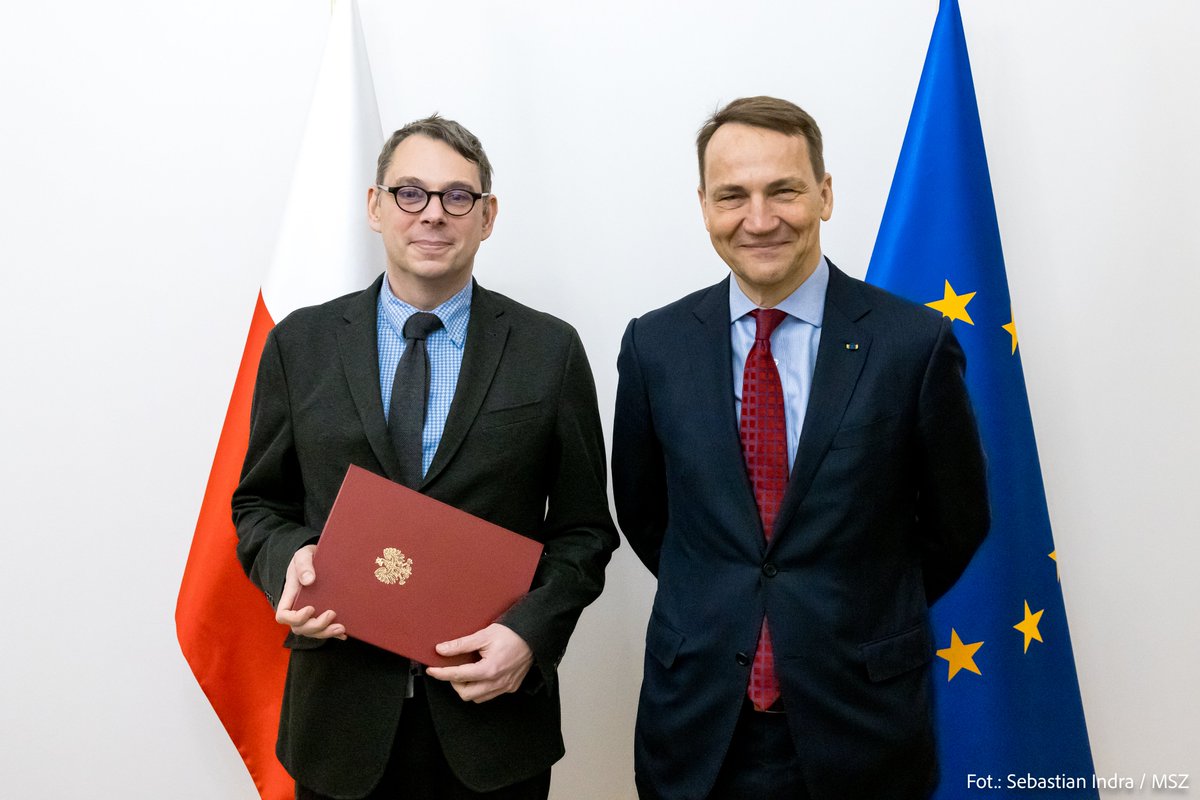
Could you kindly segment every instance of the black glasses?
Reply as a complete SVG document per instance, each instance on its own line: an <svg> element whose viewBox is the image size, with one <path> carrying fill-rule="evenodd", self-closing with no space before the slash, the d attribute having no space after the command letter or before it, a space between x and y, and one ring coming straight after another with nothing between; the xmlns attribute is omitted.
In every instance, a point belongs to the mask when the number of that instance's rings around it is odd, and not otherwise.
<svg viewBox="0 0 1200 800"><path fill-rule="evenodd" d="M463 216L471 212L478 200L487 197L490 193L480 193L458 188L441 191L431 191L415 186L406 186L390 187L377 184L376 188L392 194L398 207L403 211L410 213L419 213L426 208L432 196L437 196L445 213L452 216Z"/></svg>

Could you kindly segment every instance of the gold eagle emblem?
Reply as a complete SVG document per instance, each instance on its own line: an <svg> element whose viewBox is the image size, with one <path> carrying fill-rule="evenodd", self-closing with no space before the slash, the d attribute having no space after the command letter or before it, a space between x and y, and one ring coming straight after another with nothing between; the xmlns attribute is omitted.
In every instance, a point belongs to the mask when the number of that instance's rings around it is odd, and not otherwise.
<svg viewBox="0 0 1200 800"><path fill-rule="evenodd" d="M375 570L374 575L380 582L389 585L398 584L403 585L411 577L413 562L411 558L406 558L403 552L396 548L388 547L383 550L383 556L375 558L375 563L379 568Z"/></svg>

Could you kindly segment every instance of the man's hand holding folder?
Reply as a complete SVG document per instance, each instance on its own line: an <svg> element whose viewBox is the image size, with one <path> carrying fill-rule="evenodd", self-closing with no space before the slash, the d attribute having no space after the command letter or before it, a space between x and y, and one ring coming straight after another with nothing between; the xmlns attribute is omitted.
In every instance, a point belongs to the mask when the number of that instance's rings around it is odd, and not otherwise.
<svg viewBox="0 0 1200 800"><path fill-rule="evenodd" d="M429 677L450 682L463 700L482 703L506 693L515 692L521 685L533 662L533 654L527 643L508 627L495 622L479 632L436 645L437 653L449 657L465 654L479 653L479 661L458 666L444 667L428 667L426 673Z"/></svg>
<svg viewBox="0 0 1200 800"><path fill-rule="evenodd" d="M276 621L290 627L293 633L311 638L331 638L346 639L345 625L335 624L336 613L332 610L326 610L318 615L312 605L293 610L292 606L302 586L311 586L315 580L314 557L317 549L317 545L307 545L298 550L293 557L287 570L284 587L276 612Z"/></svg>

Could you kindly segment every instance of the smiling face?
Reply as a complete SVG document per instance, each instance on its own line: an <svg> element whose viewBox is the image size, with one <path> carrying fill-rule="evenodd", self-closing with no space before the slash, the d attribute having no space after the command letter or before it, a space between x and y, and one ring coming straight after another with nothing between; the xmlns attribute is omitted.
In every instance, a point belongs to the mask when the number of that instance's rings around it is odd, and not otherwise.
<svg viewBox="0 0 1200 800"><path fill-rule="evenodd" d="M704 184L698 191L705 223L715 250L729 266L744 293L760 307L774 307L803 283L816 268L820 255L820 223L831 217L833 201L831 175L815 176L805 138L738 123L729 123L717 128L708 144L704 162Z"/></svg>
<svg viewBox="0 0 1200 800"><path fill-rule="evenodd" d="M373 187L368 192L368 221L372 229L381 234L387 257L387 276L391 290L399 298L423 310L430 310L457 293L470 280L475 256L482 240L490 236L497 212L497 200L491 195L478 201L468 215L457 217L446 214L438 198L432 197L424 210L415 214L401 210L391 195ZM387 186L412 185L434 192L460 188L481 192L479 168L446 143L421 135L413 135L400 142L393 152L382 183Z"/></svg>

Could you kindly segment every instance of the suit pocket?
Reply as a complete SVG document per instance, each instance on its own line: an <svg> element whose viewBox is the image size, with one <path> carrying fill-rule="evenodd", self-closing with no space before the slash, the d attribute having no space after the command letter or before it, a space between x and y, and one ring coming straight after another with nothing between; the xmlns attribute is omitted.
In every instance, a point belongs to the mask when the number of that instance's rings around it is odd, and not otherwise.
<svg viewBox="0 0 1200 800"><path fill-rule="evenodd" d="M656 617L652 616L647 632L646 645L647 652L654 656L666 669L671 667L684 640L683 635L664 623Z"/></svg>
<svg viewBox="0 0 1200 800"><path fill-rule="evenodd" d="M888 439L894 435L899 426L900 414L893 414L864 425L856 426L839 430L835 435L830 445L830 449L839 449L862 446Z"/></svg>
<svg viewBox="0 0 1200 800"><path fill-rule="evenodd" d="M531 400L498 408L483 410L478 417L477 424L480 429L488 429L502 427L541 417L543 413L543 403L539 400Z"/></svg>
<svg viewBox="0 0 1200 800"><path fill-rule="evenodd" d="M928 664L933 658L933 642L927 625L922 622L902 632L861 645L860 649L870 680L874 682L881 682Z"/></svg>

